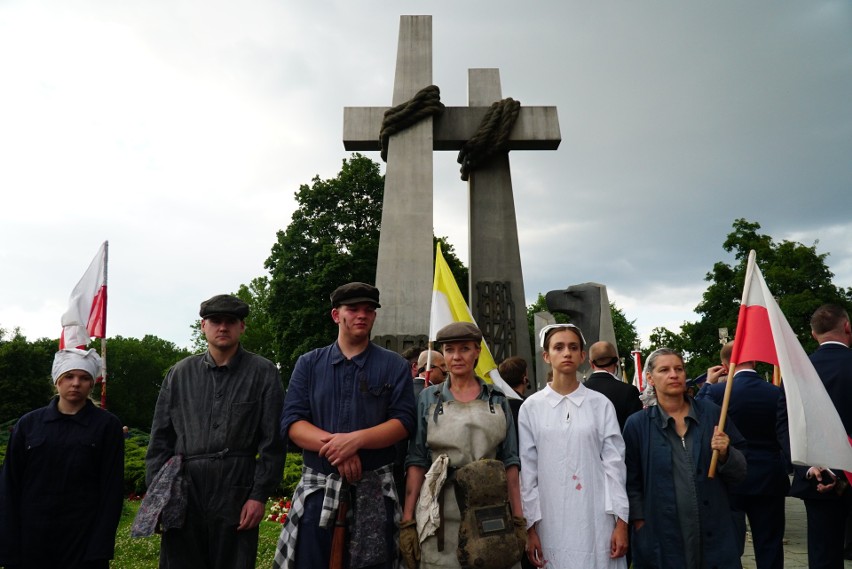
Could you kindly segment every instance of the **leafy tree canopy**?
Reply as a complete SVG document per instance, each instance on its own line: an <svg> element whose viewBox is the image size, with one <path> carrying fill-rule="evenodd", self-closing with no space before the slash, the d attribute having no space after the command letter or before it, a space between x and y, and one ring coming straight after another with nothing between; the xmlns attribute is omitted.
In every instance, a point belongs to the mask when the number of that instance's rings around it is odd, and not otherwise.
<svg viewBox="0 0 852 569"><path fill-rule="evenodd" d="M45 338L30 342L21 334L19 329L15 329L10 335L4 329L0 335L0 392L4 393L0 401L0 424L15 420L25 413L47 404L53 394L51 375L52 360L58 345L58 340Z"/></svg>
<svg viewBox="0 0 852 569"><path fill-rule="evenodd" d="M814 350L816 345L810 334L809 319L814 310L824 303L833 303L852 308L852 289L839 288L832 283L833 274L824 262L829 253L817 253L817 243L811 246L787 240L776 242L768 235L760 234L760 224L740 218L734 221L732 232L727 235L722 247L726 252L734 253L735 263L716 262L704 279L710 283L695 311L701 318L697 322L684 322L679 335L665 329L656 329L651 338L652 348L664 345L681 350L687 358L687 372L690 377L695 377L719 362L719 328L726 327L732 340L736 329L737 317L744 284L746 264L750 250L756 250L756 260L770 290L775 295L781 309L807 352Z"/></svg>
<svg viewBox="0 0 852 569"><path fill-rule="evenodd" d="M107 339L107 408L121 419L124 425L148 431L151 426L155 405L164 376L171 366L191 354L188 350L177 347L174 343L152 335L147 335L140 339L117 336ZM98 390L93 398L100 398Z"/></svg>

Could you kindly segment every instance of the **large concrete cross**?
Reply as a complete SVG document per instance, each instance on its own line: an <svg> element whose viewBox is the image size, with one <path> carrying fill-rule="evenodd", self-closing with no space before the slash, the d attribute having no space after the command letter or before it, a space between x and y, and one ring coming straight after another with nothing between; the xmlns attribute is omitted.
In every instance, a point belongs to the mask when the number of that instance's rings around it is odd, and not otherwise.
<svg viewBox="0 0 852 569"><path fill-rule="evenodd" d="M400 351L428 334L434 252L432 248L433 224L433 150L458 150L476 131L491 104L502 98L498 69L470 69L469 74L469 107L447 107L440 117L427 119L391 137L389 142L376 283L381 292L382 313L375 323L374 336L383 345ZM494 353L496 361L510 355L518 355L532 361L527 336L526 310L508 155L496 158L470 175L470 244L471 310L488 338L514 336L510 353ZM408 100L422 88L432 84L432 65L431 16L401 16L393 100L394 107ZM509 140L509 150L555 150L561 141L556 107L522 107ZM350 151L379 151L379 134L386 107L345 107L344 112L344 147ZM498 304L480 302L480 288L505 289L495 283L509 283L513 305L512 315L507 315L514 325L513 330L490 329L488 323L501 315L489 314Z"/></svg>

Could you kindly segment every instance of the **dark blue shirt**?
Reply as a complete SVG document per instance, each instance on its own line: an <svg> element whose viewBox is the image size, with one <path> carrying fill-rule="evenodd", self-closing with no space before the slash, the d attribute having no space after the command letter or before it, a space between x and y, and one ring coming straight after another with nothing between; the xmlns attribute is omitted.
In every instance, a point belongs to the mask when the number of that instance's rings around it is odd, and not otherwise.
<svg viewBox="0 0 852 569"><path fill-rule="evenodd" d="M344 433L374 427L392 419L398 419L410 435L414 431L415 411L410 369L407 361L399 355L376 345L371 342L364 351L349 360L344 356L336 342L328 346L311 351L298 359L291 377L281 418L281 435L287 437L291 424L303 420L330 433ZM358 452L364 470L374 470L394 461L396 448L393 444L381 449L362 449ZM304 465L324 474L336 473L337 469L315 452L304 450Z"/></svg>
<svg viewBox="0 0 852 569"><path fill-rule="evenodd" d="M16 425L9 441L4 467L0 476L0 565L16 565L24 562L33 567L78 567L85 562L104 561L113 558L115 534L123 504L124 442L121 423L114 415L96 407L90 401L74 415L63 414L58 409L56 396L47 406L24 415Z"/></svg>

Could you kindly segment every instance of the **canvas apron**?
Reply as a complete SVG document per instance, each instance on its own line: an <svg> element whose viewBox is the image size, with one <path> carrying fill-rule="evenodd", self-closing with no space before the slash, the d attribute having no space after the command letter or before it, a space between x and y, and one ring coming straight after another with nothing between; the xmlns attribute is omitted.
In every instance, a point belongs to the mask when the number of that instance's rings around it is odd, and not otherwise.
<svg viewBox="0 0 852 569"><path fill-rule="evenodd" d="M505 440L507 420L501 406L477 399L466 403L450 400L431 405L427 417L427 444L433 456L448 454L450 467L456 469L480 459L495 459L498 446ZM429 536L421 545L420 569L458 568L459 564L456 552L458 543L458 532L461 517L452 483L448 482L440 498L443 502L443 528L444 544L443 551L438 551L436 535ZM441 412L435 413L437 405L443 405Z"/></svg>

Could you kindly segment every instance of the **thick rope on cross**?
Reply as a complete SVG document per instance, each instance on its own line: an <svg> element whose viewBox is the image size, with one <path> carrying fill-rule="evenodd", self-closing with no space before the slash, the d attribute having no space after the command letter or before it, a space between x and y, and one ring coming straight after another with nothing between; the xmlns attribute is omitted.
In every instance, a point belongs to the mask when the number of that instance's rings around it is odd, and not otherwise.
<svg viewBox="0 0 852 569"><path fill-rule="evenodd" d="M440 100L440 89L433 84L418 91L413 98L406 102L385 111L380 134L380 141L381 157L383 161L387 162L388 145L390 136L403 130L430 116L436 116L441 114L445 107Z"/></svg>
<svg viewBox="0 0 852 569"><path fill-rule="evenodd" d="M462 147L457 160L461 165L461 178L464 182L469 179L470 172L485 164L494 156L501 153L508 152L509 139L520 110L520 103L511 98L507 98L492 104L483 119L477 131Z"/></svg>

